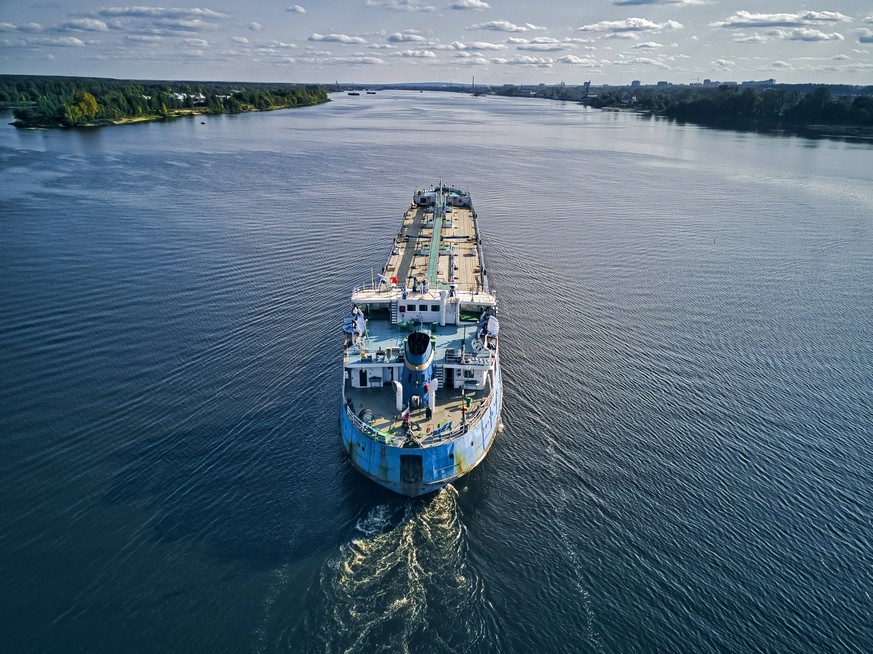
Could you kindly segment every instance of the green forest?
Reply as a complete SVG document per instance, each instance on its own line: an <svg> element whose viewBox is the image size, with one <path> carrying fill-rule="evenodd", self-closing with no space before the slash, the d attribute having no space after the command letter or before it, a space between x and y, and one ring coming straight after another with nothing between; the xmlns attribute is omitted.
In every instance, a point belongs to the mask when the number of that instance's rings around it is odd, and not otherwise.
<svg viewBox="0 0 873 654"><path fill-rule="evenodd" d="M207 82L140 81L92 78L0 75L0 107L12 108L16 127L65 127L94 126L163 119L186 115L235 113L307 106L329 101L326 88L313 85Z"/></svg>
<svg viewBox="0 0 873 654"><path fill-rule="evenodd" d="M820 87L806 93L786 88L771 88L758 92L749 87L739 89L735 86L724 85L712 88L681 87L664 92L659 89L619 89L607 91L589 100L592 107L626 107L689 120L738 120L785 124L797 126L842 126L873 127L873 97L869 94L836 96L826 87Z"/></svg>

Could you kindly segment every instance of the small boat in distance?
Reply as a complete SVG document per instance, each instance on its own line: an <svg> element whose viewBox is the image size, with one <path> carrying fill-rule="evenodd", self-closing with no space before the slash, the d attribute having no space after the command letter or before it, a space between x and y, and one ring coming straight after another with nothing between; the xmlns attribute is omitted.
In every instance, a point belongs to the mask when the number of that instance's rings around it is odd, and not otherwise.
<svg viewBox="0 0 873 654"><path fill-rule="evenodd" d="M343 373L340 417L342 444L353 466L365 476L391 490L412 497L432 492L468 473L484 459L498 429L502 400L497 298L490 289L482 251L477 218L469 193L441 182L436 186L415 192L379 278L352 291L352 309L344 321Z"/></svg>
<svg viewBox="0 0 873 654"><path fill-rule="evenodd" d="M350 96L359 96L360 94L359 92L355 91L352 91L348 92L349 97Z"/></svg>

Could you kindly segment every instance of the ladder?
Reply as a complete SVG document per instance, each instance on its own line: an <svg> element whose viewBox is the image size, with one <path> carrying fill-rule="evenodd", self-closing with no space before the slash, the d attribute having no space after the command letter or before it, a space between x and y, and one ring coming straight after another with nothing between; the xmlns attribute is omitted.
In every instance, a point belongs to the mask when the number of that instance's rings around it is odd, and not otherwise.
<svg viewBox="0 0 873 654"><path fill-rule="evenodd" d="M390 322L393 324L397 324L398 320L398 303L396 300L392 300L390 304Z"/></svg>
<svg viewBox="0 0 873 654"><path fill-rule="evenodd" d="M441 364L434 365L434 370L435 376L438 381L438 387L441 389L445 388L444 381L445 383L445 366Z"/></svg>

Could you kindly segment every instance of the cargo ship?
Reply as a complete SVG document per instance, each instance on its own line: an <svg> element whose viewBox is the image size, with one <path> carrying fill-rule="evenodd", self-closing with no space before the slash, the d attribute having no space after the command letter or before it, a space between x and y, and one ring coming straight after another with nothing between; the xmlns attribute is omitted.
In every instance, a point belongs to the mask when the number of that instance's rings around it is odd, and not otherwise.
<svg viewBox="0 0 873 654"><path fill-rule="evenodd" d="M476 213L469 192L441 182L432 187L416 190L380 274L351 292L351 311L343 320L343 367L340 420L342 444L352 466L369 479L393 491L412 497L430 493L466 475L485 458L499 429L502 403L502 387L496 294L490 289Z"/></svg>

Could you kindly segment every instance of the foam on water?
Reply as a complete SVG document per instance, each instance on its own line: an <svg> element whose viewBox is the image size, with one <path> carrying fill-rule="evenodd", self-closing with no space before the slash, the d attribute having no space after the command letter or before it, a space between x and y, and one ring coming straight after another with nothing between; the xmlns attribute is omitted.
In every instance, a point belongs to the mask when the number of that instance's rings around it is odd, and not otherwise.
<svg viewBox="0 0 873 654"><path fill-rule="evenodd" d="M319 618L319 636L326 651L371 652L376 642L381 650L398 652L437 651L451 652L476 647L483 637L484 626L481 617L482 582L466 563L465 531L458 505L458 493L451 485L429 498L374 506L356 522L353 536L325 561L319 580L319 593L325 602L318 607L328 612L327 620Z"/></svg>

